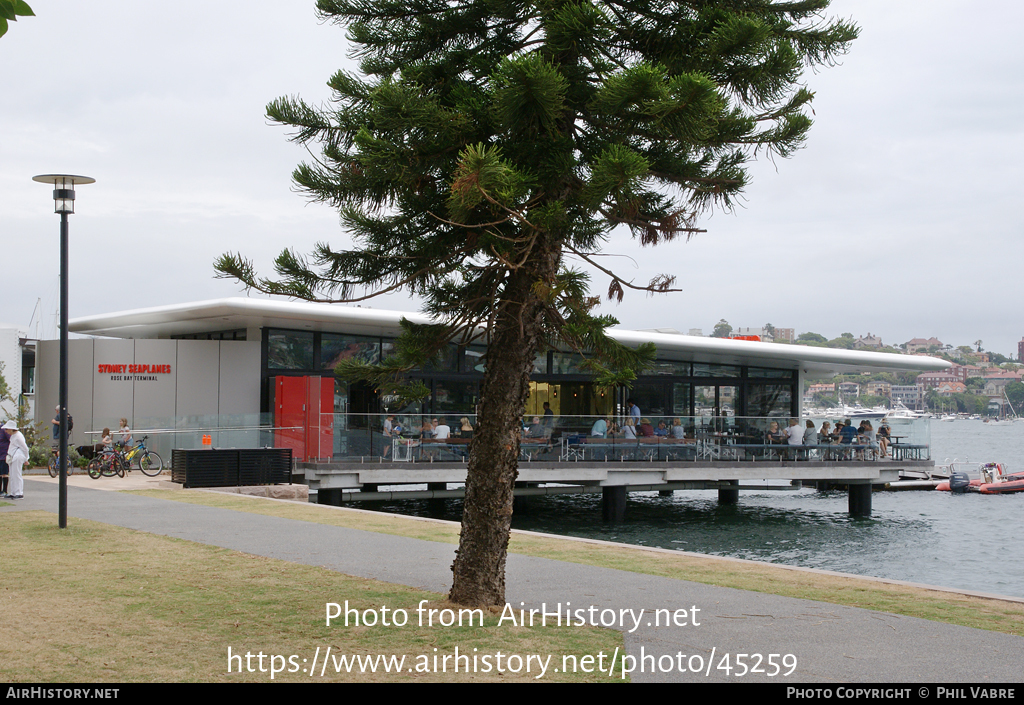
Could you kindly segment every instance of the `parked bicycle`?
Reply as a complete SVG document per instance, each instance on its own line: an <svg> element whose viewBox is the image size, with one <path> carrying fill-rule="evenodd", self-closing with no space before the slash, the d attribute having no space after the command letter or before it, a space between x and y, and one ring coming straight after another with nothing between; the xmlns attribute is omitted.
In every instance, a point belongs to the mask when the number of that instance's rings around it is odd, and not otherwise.
<svg viewBox="0 0 1024 705"><path fill-rule="evenodd" d="M148 435L138 440L136 444L129 448L121 448L120 453L128 472L136 465L145 475L153 477L159 475L162 471L163 464L162 459L156 452L148 449L145 444Z"/></svg>
<svg viewBox="0 0 1024 705"><path fill-rule="evenodd" d="M48 473L51 478L57 478L59 473L59 456L58 449L54 448L48 463ZM69 452L68 456L67 471L68 476L73 475L74 466ZM69 445L69 451L72 449Z"/></svg>
<svg viewBox="0 0 1024 705"><path fill-rule="evenodd" d="M127 466L120 452L114 449L100 450L87 467L87 472L92 479L98 479L102 476L110 477L116 475L123 478L127 471Z"/></svg>

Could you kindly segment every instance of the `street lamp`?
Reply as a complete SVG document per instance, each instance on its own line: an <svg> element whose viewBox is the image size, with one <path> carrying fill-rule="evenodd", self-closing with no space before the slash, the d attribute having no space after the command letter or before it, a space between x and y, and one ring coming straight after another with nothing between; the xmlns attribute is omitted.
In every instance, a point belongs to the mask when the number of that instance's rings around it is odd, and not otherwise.
<svg viewBox="0 0 1024 705"><path fill-rule="evenodd" d="M55 204L55 213L61 214L60 311L60 329L59 438L58 444L59 462L59 528L67 528L67 479L68 457L68 424L67 417L68 395L68 215L74 213L75 185L93 184L96 180L90 177L61 174L48 174L33 176L33 181L50 184L54 187L53 196Z"/></svg>

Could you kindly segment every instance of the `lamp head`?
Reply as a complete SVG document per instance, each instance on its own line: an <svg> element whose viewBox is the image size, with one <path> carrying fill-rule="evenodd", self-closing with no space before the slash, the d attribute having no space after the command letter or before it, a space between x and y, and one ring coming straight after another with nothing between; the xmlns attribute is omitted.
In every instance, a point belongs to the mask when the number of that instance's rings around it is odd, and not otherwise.
<svg viewBox="0 0 1024 705"><path fill-rule="evenodd" d="M53 197L55 202L55 213L63 213L74 214L74 207L75 193L74 188L76 184L89 184L94 183L95 179L86 176L59 174L48 174L33 176L33 181L54 185Z"/></svg>

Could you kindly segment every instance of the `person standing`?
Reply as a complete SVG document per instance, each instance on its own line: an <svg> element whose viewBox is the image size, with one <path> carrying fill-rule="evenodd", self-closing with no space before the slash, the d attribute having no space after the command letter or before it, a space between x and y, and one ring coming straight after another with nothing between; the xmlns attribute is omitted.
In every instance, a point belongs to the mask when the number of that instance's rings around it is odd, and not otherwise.
<svg viewBox="0 0 1024 705"><path fill-rule="evenodd" d="M129 448L133 440L131 430L129 426L127 418L122 417L120 420L120 425L119 432L121 435L120 442L123 447Z"/></svg>
<svg viewBox="0 0 1024 705"><path fill-rule="evenodd" d="M60 432L60 407L58 404L55 408L55 415L51 422L52 426L52 437L54 441L58 441ZM68 443L72 442L73 419L70 413L67 414L68 432Z"/></svg>
<svg viewBox="0 0 1024 705"><path fill-rule="evenodd" d="M394 415L387 415L384 420L383 425L383 450L381 457L386 458L390 451L393 444L393 429Z"/></svg>
<svg viewBox="0 0 1024 705"><path fill-rule="evenodd" d="M549 402L543 402L543 424L549 436L553 432L554 424L554 413L550 406Z"/></svg>
<svg viewBox="0 0 1024 705"><path fill-rule="evenodd" d="M10 499L22 499L24 494L22 468L29 456L29 450L24 435L19 431L15 422L11 420L4 424L2 428L9 439L9 446L6 456L7 463L10 469L9 493L3 496Z"/></svg>
<svg viewBox="0 0 1024 705"><path fill-rule="evenodd" d="M6 432L0 432L0 496L4 496L8 493L9 467L6 459L10 444L10 440Z"/></svg>
<svg viewBox="0 0 1024 705"><path fill-rule="evenodd" d="M641 412L639 408L635 403L633 399L628 399L627 401L628 413L629 417L633 419L635 425L639 425L641 417Z"/></svg>

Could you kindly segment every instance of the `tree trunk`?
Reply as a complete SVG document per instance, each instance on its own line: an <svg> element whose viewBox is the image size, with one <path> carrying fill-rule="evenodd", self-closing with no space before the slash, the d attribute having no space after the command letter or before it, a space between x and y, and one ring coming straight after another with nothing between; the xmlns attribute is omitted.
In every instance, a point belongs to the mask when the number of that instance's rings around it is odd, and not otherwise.
<svg viewBox="0 0 1024 705"><path fill-rule="evenodd" d="M455 603L476 607L503 605L505 601L505 568L513 505L513 490L518 471L522 417L528 395L530 375L541 332L542 305L533 292L533 282L547 280L556 270L551 265L558 257L544 257L545 276L520 270L514 274L502 297L501 311L489 335L479 417L471 445L459 547L452 567L454 583L448 598Z"/></svg>

